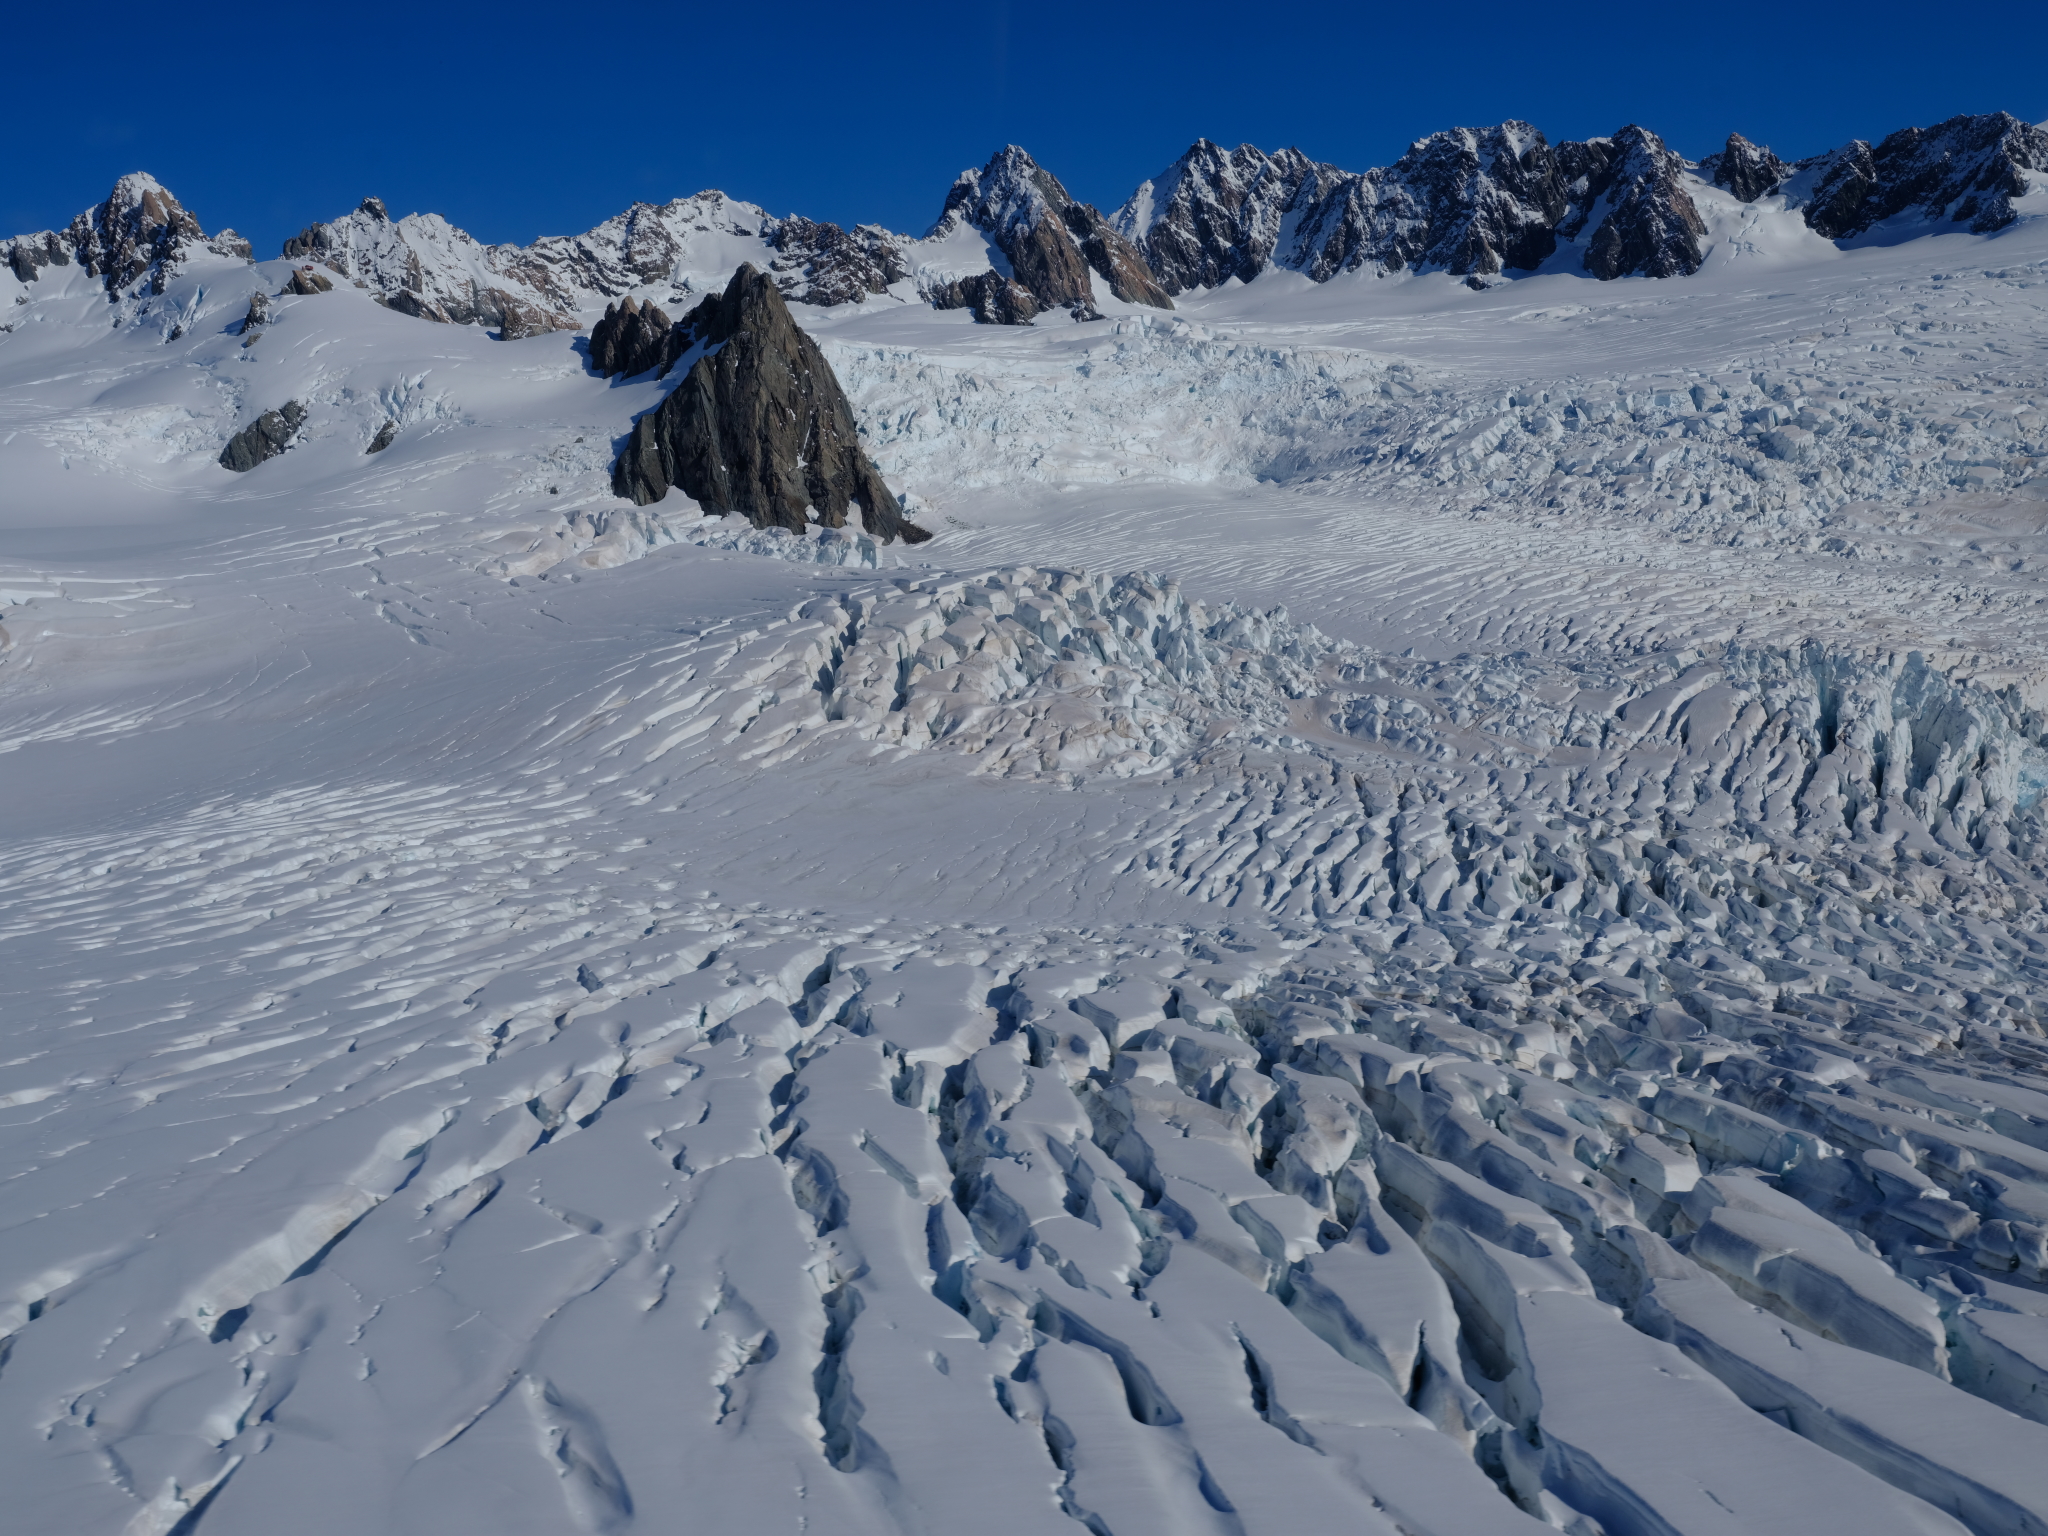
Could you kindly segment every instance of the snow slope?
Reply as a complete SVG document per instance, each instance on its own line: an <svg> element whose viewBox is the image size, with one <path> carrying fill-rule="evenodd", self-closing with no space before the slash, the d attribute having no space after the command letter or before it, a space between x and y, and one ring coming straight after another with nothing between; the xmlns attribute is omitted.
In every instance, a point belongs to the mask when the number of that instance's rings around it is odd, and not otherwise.
<svg viewBox="0 0 2048 1536"><path fill-rule="evenodd" d="M1566 249L1542 272L1478 292L1442 275L1259 280L1010 329L923 307L912 275L858 303L802 312L856 404L871 453L939 538L910 553L854 533L768 534L608 494L614 447L667 385L593 378L570 331L506 340L397 313L351 285L277 298L252 345L242 320L296 265L199 253L117 305L79 268L45 268L0 334L0 944L0 1481L20 1530L149 1535L778 1531L2039 1533L2048 1521L2048 974L2041 480L2048 225L2038 190L2009 229L1838 250L1775 197L1750 206L1694 183L1708 235L1697 275L1594 283ZM229 434L290 399L310 412L299 445L242 476L214 462Z"/></svg>

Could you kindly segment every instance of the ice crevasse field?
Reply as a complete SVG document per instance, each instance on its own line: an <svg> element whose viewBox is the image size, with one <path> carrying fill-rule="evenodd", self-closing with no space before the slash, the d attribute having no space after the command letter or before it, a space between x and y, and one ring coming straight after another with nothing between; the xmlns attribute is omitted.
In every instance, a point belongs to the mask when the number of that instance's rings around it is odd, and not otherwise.
<svg viewBox="0 0 2048 1536"><path fill-rule="evenodd" d="M75 266L0 289L0 1017L0 1525L77 1536L650 1533L1743 1533L2048 1533L2048 376L2048 188L2005 230L1830 245L1782 209L1697 186L1709 256L1693 277L1596 282L1559 262L1478 290L1444 274L1259 280L1005 328L892 291L798 314L848 392L868 450L932 541L884 544L855 529L788 533L611 494L615 445L675 381L597 378L577 332L505 340L381 308L353 286L278 298L259 346L237 324L294 264L193 259L156 295L115 303ZM310 412L300 445L243 476L215 463L228 434L289 398ZM747 252L710 239L686 288L713 290Z"/></svg>

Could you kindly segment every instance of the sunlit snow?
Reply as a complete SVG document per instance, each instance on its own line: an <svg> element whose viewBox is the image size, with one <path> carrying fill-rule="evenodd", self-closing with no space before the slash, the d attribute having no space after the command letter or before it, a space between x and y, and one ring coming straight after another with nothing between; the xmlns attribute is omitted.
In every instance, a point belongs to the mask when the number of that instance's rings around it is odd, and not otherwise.
<svg viewBox="0 0 2048 1536"><path fill-rule="evenodd" d="M1594 283L1569 261L1479 291L1441 275L1294 275L1009 329L920 304L915 277L857 305L797 309L852 397L869 451L934 541L909 549L851 529L792 534L610 494L615 445L675 381L596 379L570 330L508 340L391 311L351 284L280 298L250 345L240 322L294 267L207 251L119 304L76 266L0 285L0 883L0 1525L85 1536L507 1536L562 1532L1192 1533L2048 1533L2048 584L2048 190L1998 236L1937 232L1838 249L1771 197L1749 206L1695 185L1711 248L1696 276ZM717 227L640 292L668 303L763 255L723 198ZM301 444L242 476L214 462L229 434L291 399L310 410ZM987 260L955 230L927 269Z"/></svg>

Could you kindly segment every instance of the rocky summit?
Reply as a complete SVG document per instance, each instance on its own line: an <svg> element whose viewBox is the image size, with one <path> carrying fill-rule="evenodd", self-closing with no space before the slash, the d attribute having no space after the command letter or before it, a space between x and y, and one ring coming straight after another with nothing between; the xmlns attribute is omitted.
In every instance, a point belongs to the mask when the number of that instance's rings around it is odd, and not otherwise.
<svg viewBox="0 0 2048 1536"><path fill-rule="evenodd" d="M110 300L116 301L138 288L150 295L161 295L169 278L194 250L247 260L252 254L249 244L229 228L208 239L195 216L148 174L134 173L121 177L103 202L78 214L64 231L45 231L0 241L0 260L21 284L35 283L46 269L78 263L102 285Z"/></svg>
<svg viewBox="0 0 2048 1536"><path fill-rule="evenodd" d="M1325 182L1343 174L1290 148L1269 155L1247 143L1229 151L1203 138L1164 171L1142 184L1115 214L1116 228L1136 245L1168 294L1218 286L1231 279L1247 283L1264 270L1274 255L1282 229L1306 184L1315 184L1306 201L1315 202Z"/></svg>
<svg viewBox="0 0 2048 1536"><path fill-rule="evenodd" d="M2011 200L2027 192L2026 172L2048 171L2048 131L2003 113L1951 118L1926 130L1906 128L1885 138L1874 148L1859 139L1830 154L1800 164L1814 173L1805 217L1809 227L1830 240L1855 237L1886 221L1912 212L1927 220L1961 223L1980 235L2003 227L2016 217Z"/></svg>
<svg viewBox="0 0 2048 1536"><path fill-rule="evenodd" d="M677 324L698 356L681 382L656 409L638 419L613 468L613 487L639 506L659 502L673 486L698 502L708 514L740 513L760 528L845 527L850 508L857 504L867 533L917 543L930 535L902 517L899 502L859 443L852 409L831 368L810 337L797 327L774 280L749 264L736 271L723 294L706 300Z"/></svg>
<svg viewBox="0 0 2048 1536"><path fill-rule="evenodd" d="M941 216L926 239L941 239L964 225L980 231L1007 263L1013 280L1030 294L1038 309L1067 308L1084 315L1095 309L1091 270L1125 303L1172 309L1172 300L1158 282L1141 252L1091 205L1079 203L1024 150L1012 144L999 152L981 169L964 171L948 193ZM939 293L950 302L955 297L942 288Z"/></svg>
<svg viewBox="0 0 2048 1536"><path fill-rule="evenodd" d="M1609 140L1566 148L1578 150L1589 173L1574 188L1581 210L1571 232L1598 218L1583 259L1584 270L1605 281L1632 274L1660 278L1691 274L1700 268L1705 225L1684 184L1686 163L1651 132L1629 126Z"/></svg>
<svg viewBox="0 0 2048 1536"><path fill-rule="evenodd" d="M1755 145L1738 133L1731 133L1722 151L1704 158L1697 167L1700 173L1744 203L1752 203L1777 190L1792 173L1792 169L1767 148Z"/></svg>

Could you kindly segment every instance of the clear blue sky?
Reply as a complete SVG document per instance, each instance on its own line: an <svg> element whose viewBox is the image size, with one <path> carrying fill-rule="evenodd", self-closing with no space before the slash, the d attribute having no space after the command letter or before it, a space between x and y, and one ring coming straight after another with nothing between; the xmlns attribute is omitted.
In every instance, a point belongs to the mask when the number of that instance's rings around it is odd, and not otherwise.
<svg viewBox="0 0 2048 1536"><path fill-rule="evenodd" d="M0 235L61 225L129 169L150 170L212 229L233 224L270 256L288 234L378 193L396 213L434 210L490 242L582 231L637 199L662 200L712 186L782 213L923 232L956 172L1009 141L1024 144L1079 196L1109 209L1198 137L1300 149L1353 170L1390 162L1416 137L1441 127L1525 118L1559 141L1640 121L1695 158L1737 129L1791 158L1955 114L2003 109L2037 121L2048 117L2048 2L1754 6L1443 4L1329 7L1198 3L1137 7L1026 6L1006 0L847 4L660 4L347 7L110 1L83 10L43 3L14 7L4 33L8 146L0 160Z"/></svg>

